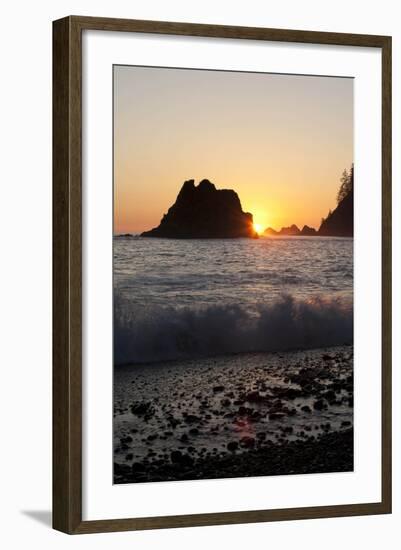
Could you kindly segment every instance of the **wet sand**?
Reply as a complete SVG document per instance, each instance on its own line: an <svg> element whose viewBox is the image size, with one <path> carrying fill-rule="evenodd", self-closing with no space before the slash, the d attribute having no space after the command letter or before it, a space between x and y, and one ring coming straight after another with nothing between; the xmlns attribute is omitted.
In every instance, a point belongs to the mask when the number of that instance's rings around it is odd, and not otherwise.
<svg viewBox="0 0 401 550"><path fill-rule="evenodd" d="M114 483L122 483L235 477L353 471L353 350L352 345L332 348L280 353L264 353L242 354L186 361L116 367L114 383Z"/></svg>

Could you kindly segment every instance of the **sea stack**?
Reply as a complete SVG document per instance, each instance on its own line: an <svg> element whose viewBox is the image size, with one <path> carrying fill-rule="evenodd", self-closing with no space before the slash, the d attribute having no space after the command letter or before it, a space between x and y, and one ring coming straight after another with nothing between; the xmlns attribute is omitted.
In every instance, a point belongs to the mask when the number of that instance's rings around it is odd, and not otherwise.
<svg viewBox="0 0 401 550"><path fill-rule="evenodd" d="M251 213L243 212L239 198L235 191L226 189L218 190L209 180L204 179L196 186L192 178L184 183L174 203L163 217L158 227L142 233L142 237L186 239L215 238L256 238L257 234L253 226L253 217Z"/></svg>
<svg viewBox="0 0 401 550"><path fill-rule="evenodd" d="M274 229L270 227L269 226L266 230L265 228L264 235L267 236L278 236L279 234L279 232Z"/></svg>
<svg viewBox="0 0 401 550"><path fill-rule="evenodd" d="M292 224L292 225L288 227L284 227L280 230L279 234L283 236L296 236L300 235L300 231L298 227L294 224Z"/></svg>
<svg viewBox="0 0 401 550"><path fill-rule="evenodd" d="M317 234L316 230L313 228L305 224L300 232L301 237L302 236L316 236Z"/></svg>
<svg viewBox="0 0 401 550"><path fill-rule="evenodd" d="M264 233L267 236L298 236L302 233L301 232L298 227L294 224L288 227L282 227L280 231L277 231L270 227L265 230Z"/></svg>

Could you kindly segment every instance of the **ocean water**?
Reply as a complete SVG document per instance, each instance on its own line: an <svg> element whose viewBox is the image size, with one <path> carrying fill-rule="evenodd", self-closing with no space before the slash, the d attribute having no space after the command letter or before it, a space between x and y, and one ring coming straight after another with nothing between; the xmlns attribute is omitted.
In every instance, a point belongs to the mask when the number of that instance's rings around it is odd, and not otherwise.
<svg viewBox="0 0 401 550"><path fill-rule="evenodd" d="M310 349L351 344L353 333L353 238L275 238L216 240L176 240L115 236L114 242L114 365L151 363L225 355L233 353L247 353Z"/></svg>

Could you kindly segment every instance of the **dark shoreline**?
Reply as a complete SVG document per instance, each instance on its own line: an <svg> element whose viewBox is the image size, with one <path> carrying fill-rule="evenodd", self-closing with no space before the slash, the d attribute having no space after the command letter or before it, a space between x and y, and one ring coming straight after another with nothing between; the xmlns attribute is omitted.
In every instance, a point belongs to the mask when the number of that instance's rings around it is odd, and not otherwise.
<svg viewBox="0 0 401 550"><path fill-rule="evenodd" d="M299 353L311 351L320 351L324 352L328 349L334 350L338 347L351 347L353 344L349 342L345 342L338 346L332 346L328 347L323 345L319 347L303 348L299 347L287 348L288 349L269 350L257 349L250 352L235 351L222 353L217 355L201 355L190 358L178 358L165 359L162 361L148 361L136 362L114 363L113 369L128 369L132 371L136 368L140 369L146 367L153 367L161 364L174 366L190 362L194 362L206 360L213 360L221 358L237 358L246 355L252 354L256 355L261 354L266 354L277 355L291 353Z"/></svg>
<svg viewBox="0 0 401 550"><path fill-rule="evenodd" d="M259 448L248 450L239 454L233 453L222 456L192 459L188 454L180 453L172 456L172 460L158 460L151 463L137 462L131 466L124 464L114 464L114 484L209 479L282 475L293 475L319 473L348 472L353 471L353 429L347 429L337 432L323 434L317 439L312 436L305 441L288 441L280 444L272 443Z"/></svg>

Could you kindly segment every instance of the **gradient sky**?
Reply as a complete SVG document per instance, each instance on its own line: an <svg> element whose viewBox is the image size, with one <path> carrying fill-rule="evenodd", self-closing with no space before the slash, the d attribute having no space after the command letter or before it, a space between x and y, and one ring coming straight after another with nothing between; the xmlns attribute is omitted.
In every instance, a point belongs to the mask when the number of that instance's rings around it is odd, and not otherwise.
<svg viewBox="0 0 401 550"><path fill-rule="evenodd" d="M296 223L300 228L305 224L318 228L321 219L336 203L336 196L342 171L353 163L353 79L342 78L178 69L114 66L114 233L139 232L157 226L162 216L173 203L184 181L193 178L197 184L204 177L213 182L217 188L231 188L238 193L244 210L253 213L255 223L276 228Z"/></svg>

